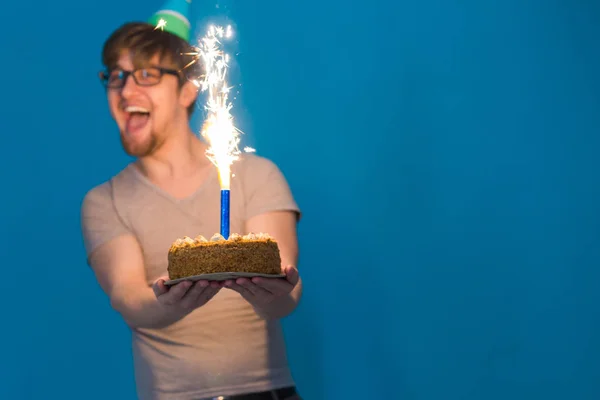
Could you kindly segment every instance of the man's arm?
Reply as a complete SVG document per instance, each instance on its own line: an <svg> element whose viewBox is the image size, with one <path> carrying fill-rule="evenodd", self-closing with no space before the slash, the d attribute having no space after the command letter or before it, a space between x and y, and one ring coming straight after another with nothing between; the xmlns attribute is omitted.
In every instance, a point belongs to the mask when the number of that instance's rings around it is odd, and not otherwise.
<svg viewBox="0 0 600 400"><path fill-rule="evenodd" d="M158 328L167 326L179 320L196 308L208 302L220 289L205 281L199 281L194 284L188 280L168 288L163 284L166 278L157 280L151 289L146 282L143 257L141 249L135 237L128 235L121 235L96 248L89 257L90 264L103 291L108 295L112 307L121 314L127 324L133 328Z"/></svg>
<svg viewBox="0 0 600 400"><path fill-rule="evenodd" d="M225 286L237 291L251 303L259 315L266 319L282 318L290 314L297 306L302 294L302 282L297 271L298 257L297 220L297 213L290 211L274 211L261 214L253 217L247 221L246 232L267 233L278 242L282 264L282 269L286 274L286 280L256 277L251 279L239 278L235 282L229 281Z"/></svg>

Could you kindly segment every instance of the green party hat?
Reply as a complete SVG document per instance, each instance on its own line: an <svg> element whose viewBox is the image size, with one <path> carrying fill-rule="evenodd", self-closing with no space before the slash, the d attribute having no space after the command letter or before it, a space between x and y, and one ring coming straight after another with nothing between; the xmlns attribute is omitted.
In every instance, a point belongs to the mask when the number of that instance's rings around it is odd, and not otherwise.
<svg viewBox="0 0 600 400"><path fill-rule="evenodd" d="M186 41L189 41L191 28L190 20L189 20L191 0L168 0L161 9L152 15L148 22L160 29L171 33L181 38Z"/></svg>

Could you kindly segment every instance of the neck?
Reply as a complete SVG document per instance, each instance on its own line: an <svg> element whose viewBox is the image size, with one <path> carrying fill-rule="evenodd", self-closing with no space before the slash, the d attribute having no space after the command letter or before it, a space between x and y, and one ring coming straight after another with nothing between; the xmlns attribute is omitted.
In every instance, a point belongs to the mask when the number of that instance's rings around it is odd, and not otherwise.
<svg viewBox="0 0 600 400"><path fill-rule="evenodd" d="M184 129L180 129L167 135L167 140L153 153L147 156L138 158L135 163L139 170L152 181L176 180L181 178L185 178L196 173L198 169L206 167L210 163L205 154L207 145L196 136L187 125Z"/></svg>

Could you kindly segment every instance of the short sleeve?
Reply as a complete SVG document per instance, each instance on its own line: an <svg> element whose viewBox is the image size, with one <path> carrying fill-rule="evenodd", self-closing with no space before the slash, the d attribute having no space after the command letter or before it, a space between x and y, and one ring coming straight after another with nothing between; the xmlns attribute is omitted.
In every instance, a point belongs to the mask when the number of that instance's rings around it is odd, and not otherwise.
<svg viewBox="0 0 600 400"><path fill-rule="evenodd" d="M111 187L109 183L107 182L92 189L86 194L82 203L81 212L81 226L84 244L88 260L91 253L101 245L118 236L125 234L130 234L130 231L119 216L114 206Z"/></svg>
<svg viewBox="0 0 600 400"><path fill-rule="evenodd" d="M266 212L283 210L296 212L298 220L300 219L301 211L294 198L290 187L285 177L277 165L272 161L262 157L252 156L250 159L246 160L244 185L246 194L246 219Z"/></svg>

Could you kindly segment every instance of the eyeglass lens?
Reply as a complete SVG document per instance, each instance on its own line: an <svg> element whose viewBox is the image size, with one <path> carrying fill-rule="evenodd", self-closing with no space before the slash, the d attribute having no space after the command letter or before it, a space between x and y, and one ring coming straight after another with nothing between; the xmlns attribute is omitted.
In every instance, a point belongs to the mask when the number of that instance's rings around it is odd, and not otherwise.
<svg viewBox="0 0 600 400"><path fill-rule="evenodd" d="M122 87L125 83L129 75L132 75L136 83L143 86L153 85L159 83L162 74L161 73L160 69L154 68L143 68L132 71L116 70L110 72L107 78L106 84L110 87Z"/></svg>

